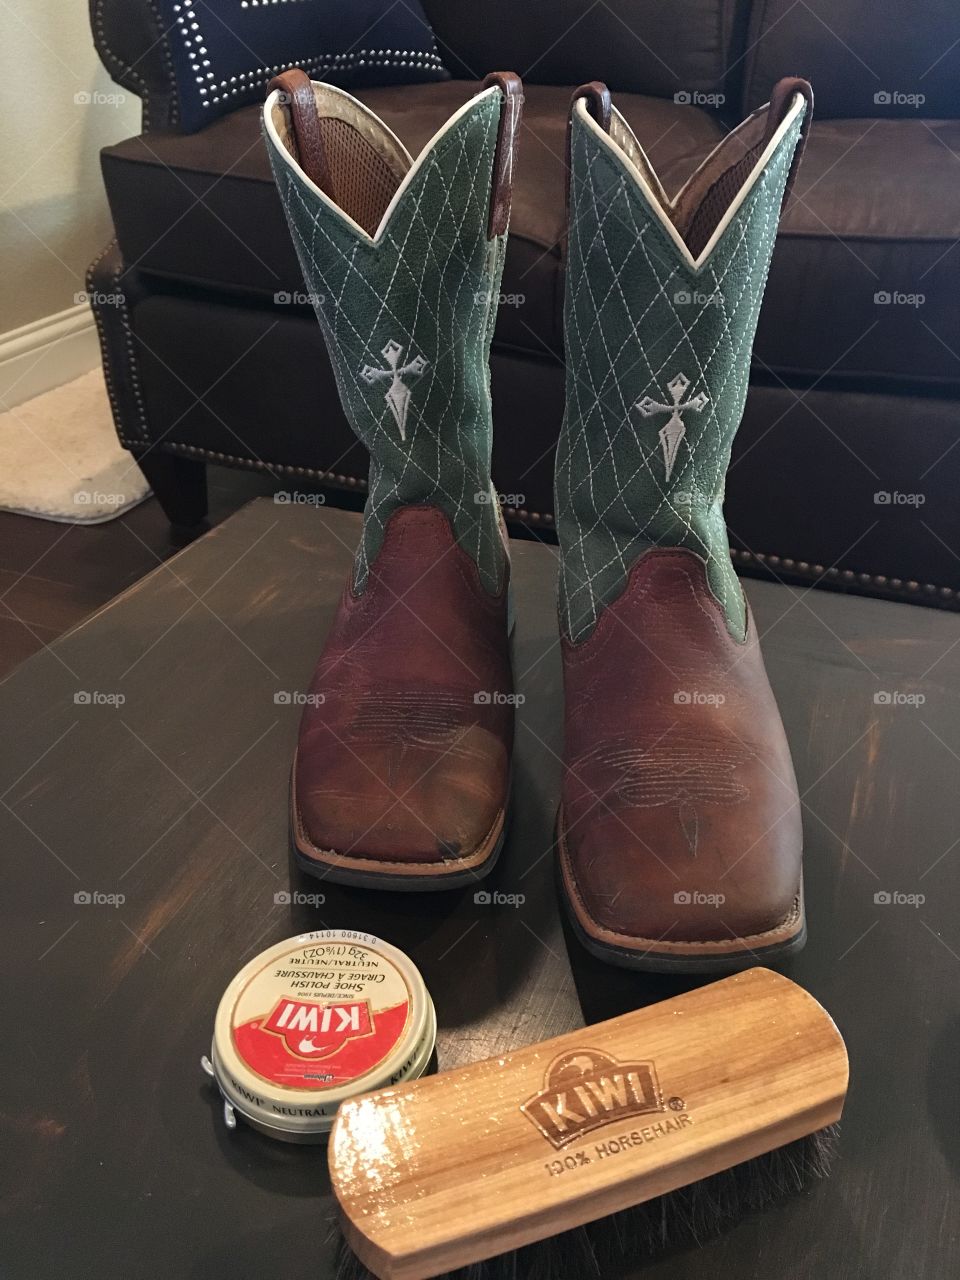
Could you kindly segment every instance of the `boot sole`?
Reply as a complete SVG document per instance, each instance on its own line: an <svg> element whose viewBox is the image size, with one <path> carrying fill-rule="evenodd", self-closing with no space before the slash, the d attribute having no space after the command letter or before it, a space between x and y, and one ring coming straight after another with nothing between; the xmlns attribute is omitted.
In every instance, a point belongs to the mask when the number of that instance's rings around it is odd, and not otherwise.
<svg viewBox="0 0 960 1280"><path fill-rule="evenodd" d="M746 939L731 939L717 943L707 941L673 944L673 948L686 945L691 951L658 950L661 940L638 938L636 947L609 942L591 933L585 921L586 913L578 911L576 894L563 834L562 812L558 812L556 829L557 863L561 897L574 934L589 953L604 962L619 967L646 972L688 974L716 974L737 972L755 965L776 962L799 952L805 944L807 935L802 878L798 895L797 919L769 932L775 940L754 946Z"/></svg>
<svg viewBox="0 0 960 1280"><path fill-rule="evenodd" d="M479 882L494 868L506 840L509 806L501 810L493 829L477 852L459 861L448 870L438 870L434 863L379 863L374 859L360 859L331 850L321 850L308 841L300 823L296 801L294 764L290 781L290 842L294 860L299 869L314 877L353 887L384 889L403 892L424 892L460 888Z"/></svg>

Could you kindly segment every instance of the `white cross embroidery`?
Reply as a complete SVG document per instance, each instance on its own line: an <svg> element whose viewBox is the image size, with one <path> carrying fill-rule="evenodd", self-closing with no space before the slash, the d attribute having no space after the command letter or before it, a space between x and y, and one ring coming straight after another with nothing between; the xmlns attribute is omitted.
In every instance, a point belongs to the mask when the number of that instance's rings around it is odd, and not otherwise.
<svg viewBox="0 0 960 1280"><path fill-rule="evenodd" d="M402 380L406 375L420 375L428 363L420 354L404 365L398 364L404 348L392 338L381 351L388 365L386 369L378 369L370 365L365 365L361 371L361 377L370 384L388 378L392 379L384 397L399 428L401 440L405 441L406 437L405 430L411 390Z"/></svg>
<svg viewBox="0 0 960 1280"><path fill-rule="evenodd" d="M680 445L686 433L686 428L681 415L685 410L701 411L709 401L707 395L701 392L684 403L683 396L690 383L685 374L679 373L666 385L671 397L671 404L661 403L647 396L637 402L635 406L645 418L664 411L672 415L660 430L659 435L665 466L665 480L670 479Z"/></svg>

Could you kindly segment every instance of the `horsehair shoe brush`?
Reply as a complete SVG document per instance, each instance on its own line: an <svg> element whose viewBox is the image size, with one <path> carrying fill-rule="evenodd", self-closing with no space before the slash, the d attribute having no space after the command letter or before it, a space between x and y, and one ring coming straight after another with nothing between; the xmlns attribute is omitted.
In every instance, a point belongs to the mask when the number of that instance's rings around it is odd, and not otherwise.
<svg viewBox="0 0 960 1280"><path fill-rule="evenodd" d="M505 1055L348 1101L340 1109L330 1142L329 1163L347 1247L341 1247L338 1280L424 1280L453 1272L465 1280L549 1280L609 1276L619 1264L710 1236L725 1224L827 1174L849 1075L842 1037L826 1011L802 988L772 971L755 968L672 999Z"/></svg>

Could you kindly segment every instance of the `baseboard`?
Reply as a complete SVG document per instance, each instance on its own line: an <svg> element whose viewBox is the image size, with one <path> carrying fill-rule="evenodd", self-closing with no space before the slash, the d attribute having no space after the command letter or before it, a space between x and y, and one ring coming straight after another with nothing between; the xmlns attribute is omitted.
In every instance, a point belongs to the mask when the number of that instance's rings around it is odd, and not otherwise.
<svg viewBox="0 0 960 1280"><path fill-rule="evenodd" d="M82 375L100 363L100 350L95 324L88 303L82 302L67 309L0 335L0 410L12 408L29 399Z"/></svg>

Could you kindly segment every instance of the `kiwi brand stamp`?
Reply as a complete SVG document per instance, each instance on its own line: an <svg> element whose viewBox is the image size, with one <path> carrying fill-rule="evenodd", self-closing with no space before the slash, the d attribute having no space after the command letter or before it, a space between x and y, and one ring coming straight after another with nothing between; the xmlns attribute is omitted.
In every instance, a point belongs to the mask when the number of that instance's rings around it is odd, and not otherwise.
<svg viewBox="0 0 960 1280"><path fill-rule="evenodd" d="M653 1062L621 1062L609 1055L592 1049L571 1051L554 1060L545 1073L544 1088L521 1105L522 1112L558 1151L601 1127L637 1116L662 1112L665 1108Z"/></svg>

